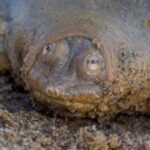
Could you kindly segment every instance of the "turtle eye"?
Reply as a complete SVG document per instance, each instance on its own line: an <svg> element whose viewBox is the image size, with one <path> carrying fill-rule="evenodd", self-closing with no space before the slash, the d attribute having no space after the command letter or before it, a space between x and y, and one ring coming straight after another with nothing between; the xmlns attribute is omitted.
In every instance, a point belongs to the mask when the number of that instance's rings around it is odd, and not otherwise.
<svg viewBox="0 0 150 150"><path fill-rule="evenodd" d="M98 60L93 59L91 60L87 60L86 66L88 70L95 71L99 69L100 68L100 64Z"/></svg>
<svg viewBox="0 0 150 150"><path fill-rule="evenodd" d="M44 55L50 52L50 50L56 45L52 44L47 44L43 49L42 54Z"/></svg>
<svg viewBox="0 0 150 150"><path fill-rule="evenodd" d="M101 65L100 61L101 61L99 56L98 55L94 55L92 54L88 56L87 56L84 61L85 61L84 64L84 70L87 75L94 75L94 76L99 74L99 73L101 69Z"/></svg>
<svg viewBox="0 0 150 150"><path fill-rule="evenodd" d="M61 64L66 64L64 63L68 60L69 56L69 48L68 43L64 40L60 40L62 41L58 41L54 43L52 43L45 45L44 49L43 47L40 57L41 55L41 61L42 59L43 63L45 63L50 66L54 66L53 67L57 65L57 66L61 66Z"/></svg>
<svg viewBox="0 0 150 150"><path fill-rule="evenodd" d="M47 44L47 46L46 44L42 50L42 51L41 55L42 53L41 57L43 58L41 58L44 63L48 63L48 65L51 61L52 55L54 52L54 44Z"/></svg>

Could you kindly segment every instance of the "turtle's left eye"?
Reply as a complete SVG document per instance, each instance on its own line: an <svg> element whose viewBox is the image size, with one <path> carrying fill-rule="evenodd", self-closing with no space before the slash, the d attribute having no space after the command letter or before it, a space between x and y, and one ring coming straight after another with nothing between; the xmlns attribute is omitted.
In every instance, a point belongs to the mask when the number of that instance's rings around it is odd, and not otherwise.
<svg viewBox="0 0 150 150"><path fill-rule="evenodd" d="M84 53L83 58L82 56L79 62L80 62L79 67L81 72L82 70L82 75L87 77L88 76L90 78L100 77L101 78L103 73L104 65L104 60L102 56L99 52L100 51L94 51L94 49L90 49L88 53L88 50L86 55L86 53ZM81 64L82 61L82 66Z"/></svg>
<svg viewBox="0 0 150 150"><path fill-rule="evenodd" d="M101 59L98 54L92 54L94 53L90 54L86 57L85 56L84 65L84 71L86 74L92 76L90 75L94 75L94 76L99 74L101 70L102 64L101 63Z"/></svg>
<svg viewBox="0 0 150 150"><path fill-rule="evenodd" d="M92 60L87 60L86 66L88 70L95 71L99 69L100 68L100 64L98 60L96 59L90 59Z"/></svg>

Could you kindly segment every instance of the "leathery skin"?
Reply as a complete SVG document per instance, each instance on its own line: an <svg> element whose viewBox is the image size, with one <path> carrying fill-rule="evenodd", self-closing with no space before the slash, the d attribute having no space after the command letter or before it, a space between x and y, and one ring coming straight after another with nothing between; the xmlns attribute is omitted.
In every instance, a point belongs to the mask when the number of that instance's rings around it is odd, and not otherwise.
<svg viewBox="0 0 150 150"><path fill-rule="evenodd" d="M34 100L47 109L55 108L56 111L61 110L61 114L66 113L76 116L88 116L93 117L108 114L113 115L121 112L128 113L133 113L137 112L149 114L150 110L150 46L149 42L150 36L150 29L148 24L150 17L150 2L147 0L127 1L113 0L96 0L92 1L84 0L85 1L78 0L74 1L64 0L21 0L23 1L16 0L11 2L6 1L7 5L2 6L7 16L2 20L8 24L8 30L6 52L7 56L15 75L21 79L25 83L25 87L29 90Z"/></svg>

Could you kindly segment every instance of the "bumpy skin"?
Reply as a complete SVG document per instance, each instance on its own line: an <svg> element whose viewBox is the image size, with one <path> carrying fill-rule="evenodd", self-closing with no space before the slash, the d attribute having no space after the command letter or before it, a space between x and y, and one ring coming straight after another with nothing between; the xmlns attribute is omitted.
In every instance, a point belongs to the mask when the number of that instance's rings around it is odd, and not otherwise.
<svg viewBox="0 0 150 150"><path fill-rule="evenodd" d="M149 26L150 12L150 0L136 0L132 1L128 0L123 1L115 0L92 0L94 1L85 0L17 0L5 2L1 0L0 3L7 3L4 7L8 16L6 18L9 28L7 55L15 74L18 76L22 75L22 78L27 88L32 94L33 99L48 108L54 108L58 110L63 109L62 114L66 111L75 116L87 116L94 117L98 115L111 114L116 114L120 112L126 113L133 112L150 113L150 107L150 30Z"/></svg>

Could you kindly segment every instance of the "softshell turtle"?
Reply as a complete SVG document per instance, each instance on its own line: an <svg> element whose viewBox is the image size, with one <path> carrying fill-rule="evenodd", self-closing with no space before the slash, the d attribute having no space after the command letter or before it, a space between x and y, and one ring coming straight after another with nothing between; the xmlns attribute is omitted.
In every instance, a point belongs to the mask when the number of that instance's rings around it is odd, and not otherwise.
<svg viewBox="0 0 150 150"><path fill-rule="evenodd" d="M61 114L67 113L76 116L87 116L94 117L98 115L102 116L105 114L118 114L119 112L132 113L138 112L150 114L150 1L148 0L84 0L15 0L11 1L7 0L0 0L1 13L0 11L0 70L12 69L14 75L19 83L24 83L24 85L32 95L33 100L48 110L53 108L57 111L61 110Z"/></svg>

